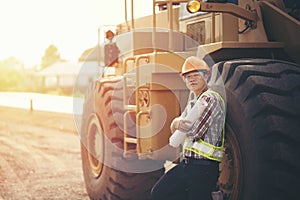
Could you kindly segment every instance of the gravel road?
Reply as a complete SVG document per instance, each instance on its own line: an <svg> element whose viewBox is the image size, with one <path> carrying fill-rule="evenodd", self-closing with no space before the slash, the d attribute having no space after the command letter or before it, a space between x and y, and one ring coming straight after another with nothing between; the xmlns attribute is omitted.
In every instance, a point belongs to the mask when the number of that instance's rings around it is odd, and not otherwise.
<svg viewBox="0 0 300 200"><path fill-rule="evenodd" d="M69 114L35 111L31 111L24 109L20 109L0 107L0 199L8 200L45 199L63 199L82 200L89 199L85 189L82 172L80 150L80 142L73 120L73 116Z"/></svg>

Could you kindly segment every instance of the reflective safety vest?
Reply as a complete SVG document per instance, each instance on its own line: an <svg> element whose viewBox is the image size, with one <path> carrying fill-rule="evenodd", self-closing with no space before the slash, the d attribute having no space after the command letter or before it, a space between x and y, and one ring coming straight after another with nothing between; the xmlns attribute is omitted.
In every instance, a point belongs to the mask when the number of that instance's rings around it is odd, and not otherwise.
<svg viewBox="0 0 300 200"><path fill-rule="evenodd" d="M205 142L201 139L198 139L200 140L194 142L189 139L189 137L186 138L183 147L186 150L188 150L200 155L201 155L211 160L214 160L220 162L222 161L224 150L225 130L225 120L224 118L222 133L222 142L221 146L215 146L209 143ZM225 104L223 99L217 92L209 90L208 90L202 94L201 95L199 98L200 98L204 95L211 93L215 95L221 100L224 111L226 111L225 110ZM225 112L224 112L224 116L225 114Z"/></svg>

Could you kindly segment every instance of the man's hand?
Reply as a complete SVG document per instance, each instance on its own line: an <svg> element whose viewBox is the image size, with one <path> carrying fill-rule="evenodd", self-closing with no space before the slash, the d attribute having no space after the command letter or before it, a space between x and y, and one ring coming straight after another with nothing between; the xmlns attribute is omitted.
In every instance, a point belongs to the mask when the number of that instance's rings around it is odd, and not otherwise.
<svg viewBox="0 0 300 200"><path fill-rule="evenodd" d="M154 151L150 153L146 154L147 158L155 160L165 160L174 161L179 159L180 153L180 148L175 148L169 145L166 145L160 149Z"/></svg>
<svg viewBox="0 0 300 200"><path fill-rule="evenodd" d="M183 132L187 132L192 126L192 122L188 120L183 119L180 117L178 117L174 119L171 124L170 128L172 133L176 131L174 130L179 130Z"/></svg>

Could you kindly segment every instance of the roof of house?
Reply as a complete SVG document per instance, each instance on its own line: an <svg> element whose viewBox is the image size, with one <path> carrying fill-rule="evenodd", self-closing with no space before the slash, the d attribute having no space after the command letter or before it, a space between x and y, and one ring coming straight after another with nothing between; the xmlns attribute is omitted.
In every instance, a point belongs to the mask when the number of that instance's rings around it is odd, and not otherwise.
<svg viewBox="0 0 300 200"><path fill-rule="evenodd" d="M64 62L60 61L62 62L57 62L51 65L39 72L39 74L44 75L49 75L47 76L56 75L66 75L77 74L78 72L78 67L77 65L70 62Z"/></svg>
<svg viewBox="0 0 300 200"><path fill-rule="evenodd" d="M99 69L100 70L97 64L97 62L80 62L76 64L71 62L56 62L43 70L39 72L39 75L46 76L68 75L88 74L90 74L90 75L99 73Z"/></svg>

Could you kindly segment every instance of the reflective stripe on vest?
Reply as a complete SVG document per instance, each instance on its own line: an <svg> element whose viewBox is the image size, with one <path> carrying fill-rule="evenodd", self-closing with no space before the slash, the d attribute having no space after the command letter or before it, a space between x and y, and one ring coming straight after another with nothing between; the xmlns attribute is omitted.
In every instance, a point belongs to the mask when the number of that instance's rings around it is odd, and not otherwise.
<svg viewBox="0 0 300 200"><path fill-rule="evenodd" d="M220 147L212 145L212 144L205 142L201 139L200 139L196 142L191 141L188 137L186 139L184 145L183 145L185 150L188 150L200 155L201 155L212 160L214 160L220 162L222 161L224 150L225 130L225 118L223 123L222 140L222 144ZM225 111L225 104L223 98L216 92L209 90L201 94L200 98L204 95L210 93L212 93L219 97L222 103L223 108Z"/></svg>

